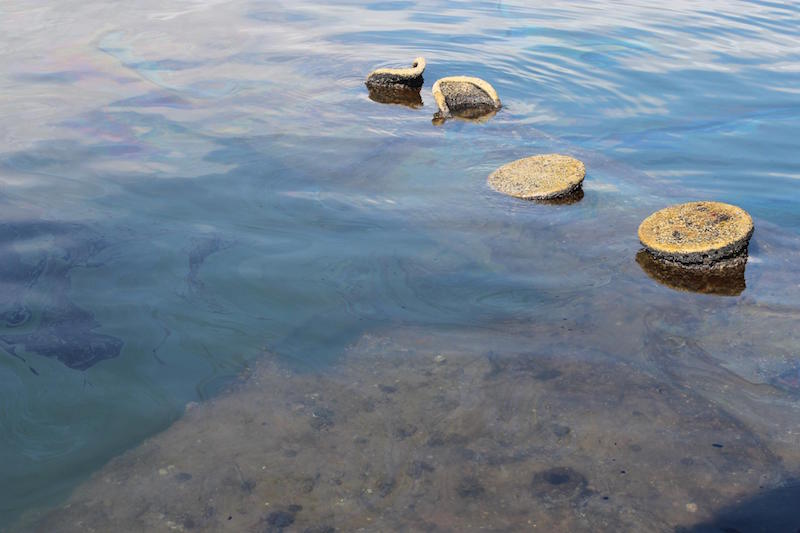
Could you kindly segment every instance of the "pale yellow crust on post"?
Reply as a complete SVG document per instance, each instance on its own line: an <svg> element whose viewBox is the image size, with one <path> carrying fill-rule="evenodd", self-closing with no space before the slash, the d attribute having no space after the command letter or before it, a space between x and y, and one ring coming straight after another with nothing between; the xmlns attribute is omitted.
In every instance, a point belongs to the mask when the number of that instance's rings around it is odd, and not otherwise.
<svg viewBox="0 0 800 533"><path fill-rule="evenodd" d="M586 173L584 163L572 157L558 154L545 154L525 158L514 161L502 166L489 175L487 182L491 188L498 192L526 200L547 200L559 198L575 193L580 189Z"/></svg>
<svg viewBox="0 0 800 533"><path fill-rule="evenodd" d="M739 207L719 202L692 202L670 206L650 215L639 225L638 236L641 244L654 255L663 259L689 264L710 263L737 255L745 251L754 228L752 219L749 214Z"/></svg>
<svg viewBox="0 0 800 533"><path fill-rule="evenodd" d="M472 85L485 93L493 102L495 108L499 108L501 103L497 93L493 87L487 82L479 78L466 76L452 76L438 79L432 87L432 93L440 111L445 116L450 116L450 110L447 105L445 96L441 89L442 84L449 83L463 83Z"/></svg>
<svg viewBox="0 0 800 533"><path fill-rule="evenodd" d="M377 69L370 73L366 78L368 82L376 75L386 75L395 76L399 78L406 78L410 79L417 78L422 75L426 67L426 60L422 56L415 58L415 59L410 68L383 68Z"/></svg>

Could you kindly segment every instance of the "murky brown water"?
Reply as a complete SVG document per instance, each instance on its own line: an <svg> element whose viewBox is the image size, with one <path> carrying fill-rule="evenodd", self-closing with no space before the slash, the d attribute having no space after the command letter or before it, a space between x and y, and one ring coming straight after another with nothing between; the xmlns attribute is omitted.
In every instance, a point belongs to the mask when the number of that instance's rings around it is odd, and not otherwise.
<svg viewBox="0 0 800 533"><path fill-rule="evenodd" d="M322 374L293 372L269 357L233 391L207 404L191 406L181 422L113 461L73 494L65 505L35 522L37 531L476 531L667 531L713 521L727 507L781 481L800 467L800 449L797 445L797 413L791 398L776 388L734 378L698 345L669 332L671 321L686 322L680 314L656 309L627 329L643 336L618 339L620 353L638 345L639 361L602 355L611 346L592 346L598 324L569 319L543 324L497 324L471 330L433 331L421 328L399 328L362 335L336 370ZM766 310L744 306L740 318L762 320ZM570 330L571 348L559 343L563 331Z"/></svg>

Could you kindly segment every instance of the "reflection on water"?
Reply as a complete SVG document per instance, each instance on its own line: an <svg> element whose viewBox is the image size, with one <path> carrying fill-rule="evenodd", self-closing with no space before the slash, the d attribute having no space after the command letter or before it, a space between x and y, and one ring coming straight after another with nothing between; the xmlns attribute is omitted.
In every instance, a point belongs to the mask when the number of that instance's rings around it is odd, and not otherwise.
<svg viewBox="0 0 800 533"><path fill-rule="evenodd" d="M772 490L761 490L754 496L729 507L707 522L687 528L680 528L677 533L712 533L742 531L792 531L797 529L798 523L796 506L800 495L800 483L796 480L791 480Z"/></svg>
<svg viewBox="0 0 800 533"><path fill-rule="evenodd" d="M406 524L538 524L545 529L617 528L707 524L797 478L800 258L797 211L798 7L770 2L676 2L668 11L637 1L604 10L582 0L535 7L513 2L293 2L147 0L126 3L68 0L37 6L23 0L4 0L0 22L0 314L0 529L17 520L151 524L283 527L288 523L346 528L384 512L390 530ZM741 204L757 224L741 292L731 297L665 289L637 264L636 227L656 207L698 198ZM504 110L485 121L453 120L437 129L429 82L412 105L376 105L363 87L373 63L404 64L418 52L426 56L429 81L461 72L491 81L503 100ZM544 206L498 195L485 186L488 173L510 160L551 152L573 154L587 164L586 195L577 203ZM235 395L195 410L151 444L135 446L179 420L187 403L216 397L266 350L272 357ZM96 503L102 495L122 514L106 517ZM76 489L71 510L45 514ZM80 484L112 458L133 447L86 486ZM230 432L218 431L198 445L196 434L225 423ZM219 502L183 499L195 494L220 493Z"/></svg>
<svg viewBox="0 0 800 533"><path fill-rule="evenodd" d="M652 279L670 288L701 293L729 296L737 296L745 290L746 286L745 277L746 257L718 265L713 268L697 268L685 267L659 260L643 249L636 254L636 261Z"/></svg>
<svg viewBox="0 0 800 533"><path fill-rule="evenodd" d="M443 116L438 110L434 115L432 121L433 124L438 126L444 124L448 119L475 123L479 124L487 122L499 112L495 109L486 107L475 107L477 108L463 109L456 111L451 111L450 116L447 117Z"/></svg>
<svg viewBox="0 0 800 533"><path fill-rule="evenodd" d="M415 109L421 108L423 104L420 92L420 88L408 87L399 85L395 86L375 86L368 88L370 99L378 103L389 104L400 104Z"/></svg>

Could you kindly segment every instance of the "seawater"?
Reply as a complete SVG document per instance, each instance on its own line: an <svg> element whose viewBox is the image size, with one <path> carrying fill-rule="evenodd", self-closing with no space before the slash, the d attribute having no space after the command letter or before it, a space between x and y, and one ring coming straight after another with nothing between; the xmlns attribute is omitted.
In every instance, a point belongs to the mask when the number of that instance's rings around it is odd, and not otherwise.
<svg viewBox="0 0 800 533"><path fill-rule="evenodd" d="M0 527L87 523L124 529L282 527L269 503L307 527L518 528L531 522L552 528L644 527L667 530L730 521L732 528L760 509L796 528L796 516L780 515L799 469L796 404L800 390L798 156L799 7L792 3L748 2L609 3L411 2L342 3L214 1L139 2L129 5L70 0L51 5L9 0L0 7L0 282ZM757 225L742 286L726 295L677 290L654 279L636 262L638 222L667 204L696 199L732 202L751 212ZM491 170L512 159L545 152L569 153L587 163L584 198L571 205L538 205L498 196L484 183ZM487 122L450 121L435 127L430 87L437 78L457 74L477 75L493 83L505 107ZM418 54L428 58L421 108L370 101L362 79L373 67L408 64ZM225 479L238 479L224 505L173 500L149 515L143 511L177 492L162 483L182 473L224 494ZM282 420L258 420L264 445L239 452L270 455L269 468L254 456L232 467L226 450L251 444L246 427L256 397ZM214 405L227 406L228 440L187 453L187 465L175 465L175 451L223 422ZM328 458L345 453L340 466L299 469L285 450ZM183 416L188 403L212 399L233 386L236 391L193 410L178 425L136 448ZM321 516L336 497L348 501L347 511ZM285 487L293 501L271 501L273 487ZM91 512L104 497L120 515ZM122 506L117 499L137 487L142 498ZM384 509L388 522L369 525L370 512ZM610 432L628 447L613 458ZM603 469L614 459L638 466ZM346 403L340 389L366 403ZM549 510L525 515L532 502ZM398 510L419 507L414 518Z"/></svg>

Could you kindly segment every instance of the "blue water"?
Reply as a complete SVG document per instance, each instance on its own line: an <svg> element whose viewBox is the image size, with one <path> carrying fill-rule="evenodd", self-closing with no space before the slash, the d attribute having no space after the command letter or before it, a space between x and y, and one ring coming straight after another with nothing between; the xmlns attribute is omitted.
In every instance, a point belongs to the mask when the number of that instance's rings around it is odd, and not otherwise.
<svg viewBox="0 0 800 533"><path fill-rule="evenodd" d="M363 2L148 1L123 4L85 0L36 5L26 0L5 0L0 9L0 388L0 527L35 507L53 505L108 459L170 425L190 402L213 397L267 350L298 369L326 371L363 333L397 324L441 328L547 321L554 317L607 315L624 321L654 308L684 310L687 317L710 316L708 328L676 321L667 326L708 346L723 366L752 383L777 384L792 403L799 387L790 378L800 365L796 320L799 316L800 184L800 4L764 2L676 2L668 7L641 2L566 2L540 6L500 2ZM654 282L635 263L637 225L647 214L668 204L697 198L735 203L752 213L756 224L744 292L733 298L677 291ZM542 206L497 196L484 183L489 171L515 158L547 152L569 153L587 163L585 197L575 205ZM476 75L493 83L505 107L485 124L454 120L434 127L430 87L439 76ZM427 57L421 109L372 102L362 82L366 73L379 66L408 65L417 54ZM643 332L600 330L597 342ZM754 344L738 343L745 321Z"/></svg>

